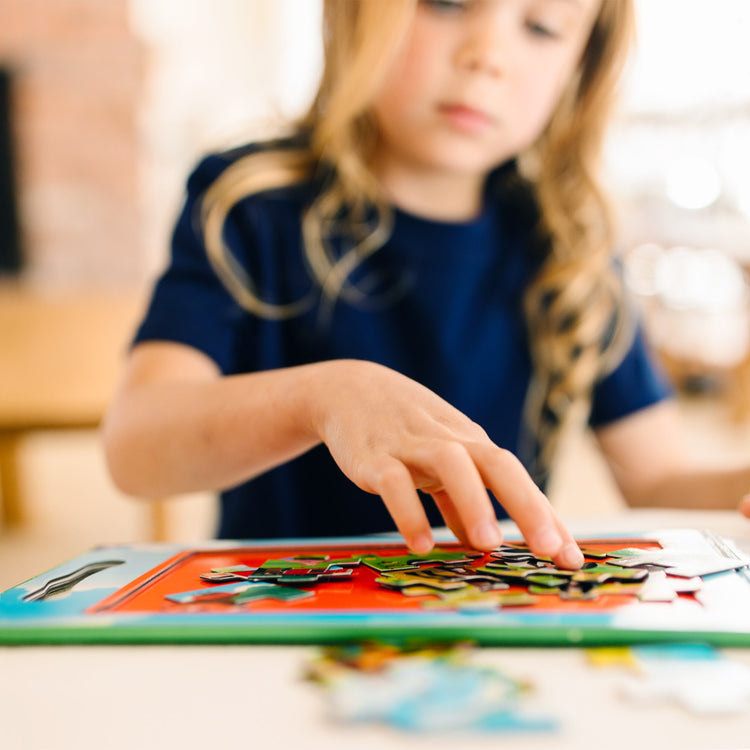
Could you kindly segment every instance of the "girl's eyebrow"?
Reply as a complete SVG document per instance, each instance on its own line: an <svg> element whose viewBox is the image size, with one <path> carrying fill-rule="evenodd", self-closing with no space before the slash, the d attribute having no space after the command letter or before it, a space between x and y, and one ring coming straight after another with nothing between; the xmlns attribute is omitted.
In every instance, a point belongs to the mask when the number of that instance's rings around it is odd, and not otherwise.
<svg viewBox="0 0 750 750"><path fill-rule="evenodd" d="M561 3L571 6L574 6L582 10L584 9L584 3L580 0L543 0L543 2L552 3L550 2Z"/></svg>
<svg viewBox="0 0 750 750"><path fill-rule="evenodd" d="M581 13L585 13L587 9L584 0L539 0L540 2L548 4L562 4L571 8L574 12ZM608 0L603 0L601 1L605 2Z"/></svg>

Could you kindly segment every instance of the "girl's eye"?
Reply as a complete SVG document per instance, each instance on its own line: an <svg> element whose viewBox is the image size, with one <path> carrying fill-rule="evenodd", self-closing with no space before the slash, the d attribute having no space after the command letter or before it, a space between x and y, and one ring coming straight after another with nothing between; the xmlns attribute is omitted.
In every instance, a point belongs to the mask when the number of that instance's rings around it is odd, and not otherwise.
<svg viewBox="0 0 750 750"><path fill-rule="evenodd" d="M541 22L531 20L526 22L526 27L531 34L541 38L554 39L559 38L560 34L557 30L550 25L545 24Z"/></svg>
<svg viewBox="0 0 750 750"><path fill-rule="evenodd" d="M457 13L465 9L468 4L469 0L420 0L421 4L426 6L438 12L445 13Z"/></svg>

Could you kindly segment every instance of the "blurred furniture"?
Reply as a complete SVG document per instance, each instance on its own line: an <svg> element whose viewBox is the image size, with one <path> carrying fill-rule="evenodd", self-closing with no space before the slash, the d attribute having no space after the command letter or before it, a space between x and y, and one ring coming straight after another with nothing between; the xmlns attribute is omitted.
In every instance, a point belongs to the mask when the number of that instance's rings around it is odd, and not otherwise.
<svg viewBox="0 0 750 750"><path fill-rule="evenodd" d="M641 303L647 332L667 371L677 387L686 392L718 391L725 400L732 419L739 423L750 420L750 268L738 258L718 249L680 246L664 247L654 243L646 243L632 249L625 255L625 273L626 281Z"/></svg>
<svg viewBox="0 0 750 750"><path fill-rule="evenodd" d="M0 528L21 527L27 519L27 504L25 500L20 460L24 437L38 431L93 430L98 428L116 383L117 375L142 303L137 294L118 290L43 292L15 282L0 286ZM155 500L151 506L150 535L154 540L162 540L166 535L163 503Z"/></svg>
<svg viewBox="0 0 750 750"><path fill-rule="evenodd" d="M718 387L726 405L730 419L737 424L742 424L750 420L750 351L746 352L741 360L726 367L710 366L701 360L674 356L661 349L659 356L666 370L674 383L681 391L688 392L700 390L702 383L704 388Z"/></svg>

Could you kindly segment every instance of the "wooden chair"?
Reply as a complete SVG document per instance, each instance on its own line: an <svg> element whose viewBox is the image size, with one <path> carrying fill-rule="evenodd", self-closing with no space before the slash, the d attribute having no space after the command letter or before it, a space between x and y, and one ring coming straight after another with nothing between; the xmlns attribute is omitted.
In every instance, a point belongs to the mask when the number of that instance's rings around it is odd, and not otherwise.
<svg viewBox="0 0 750 750"><path fill-rule="evenodd" d="M0 284L0 528L21 527L27 519L19 459L23 438L36 431L97 430L110 400L127 344L143 304L138 294L121 291L101 290L81 292L44 292L16 283ZM166 537L164 506L161 501L154 501L151 510L151 538L159 541Z"/></svg>

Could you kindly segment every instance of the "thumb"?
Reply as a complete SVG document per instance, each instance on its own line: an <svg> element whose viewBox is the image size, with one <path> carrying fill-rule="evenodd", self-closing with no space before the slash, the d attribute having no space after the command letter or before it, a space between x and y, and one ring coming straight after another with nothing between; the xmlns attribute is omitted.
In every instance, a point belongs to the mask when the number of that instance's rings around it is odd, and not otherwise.
<svg viewBox="0 0 750 750"><path fill-rule="evenodd" d="M742 514L750 518L750 494L744 496L739 505L739 509Z"/></svg>

